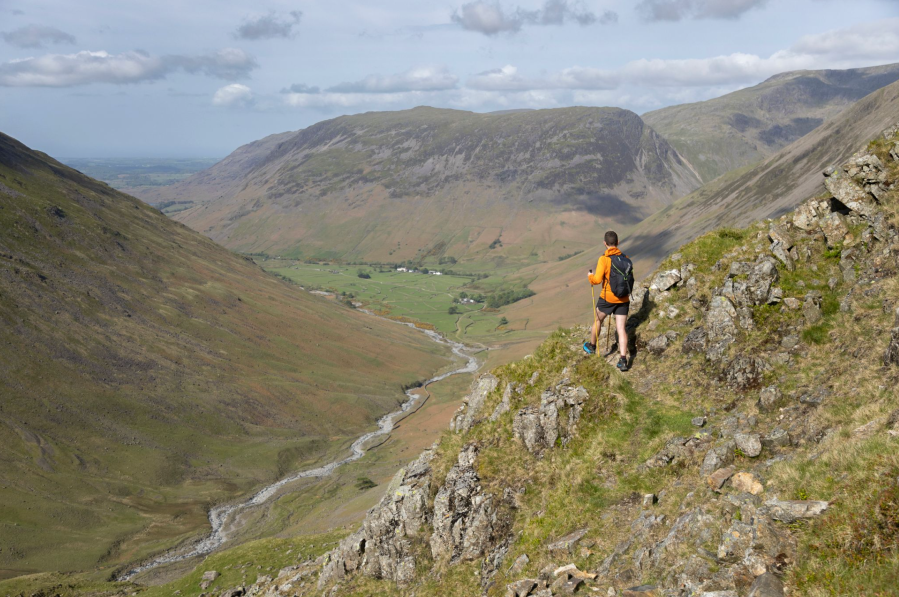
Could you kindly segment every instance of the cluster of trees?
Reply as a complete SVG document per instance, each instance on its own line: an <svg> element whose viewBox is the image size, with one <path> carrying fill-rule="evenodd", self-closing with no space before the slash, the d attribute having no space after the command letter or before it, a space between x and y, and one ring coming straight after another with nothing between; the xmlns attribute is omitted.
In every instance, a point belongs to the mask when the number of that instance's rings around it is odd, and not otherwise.
<svg viewBox="0 0 899 597"><path fill-rule="evenodd" d="M362 279L370 279L371 277L370 273L360 268L357 272L357 277L361 278Z"/></svg>
<svg viewBox="0 0 899 597"><path fill-rule="evenodd" d="M521 289L512 289L500 291L489 296L486 301L486 307L496 309L506 305L511 304L520 300L533 296L535 292L527 288Z"/></svg>
<svg viewBox="0 0 899 597"><path fill-rule="evenodd" d="M578 255L584 252L583 250L579 250L581 251L577 251L567 254L558 257L558 261L563 261L570 258Z"/></svg>

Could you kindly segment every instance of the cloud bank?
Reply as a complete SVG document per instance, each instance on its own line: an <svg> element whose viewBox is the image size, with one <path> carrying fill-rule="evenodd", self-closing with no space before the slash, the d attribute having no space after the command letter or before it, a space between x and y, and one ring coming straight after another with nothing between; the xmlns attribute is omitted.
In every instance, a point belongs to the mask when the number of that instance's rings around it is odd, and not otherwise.
<svg viewBox="0 0 899 597"><path fill-rule="evenodd" d="M255 41L260 40L295 37L294 27L298 25L302 17L302 11L290 11L286 17L280 17L274 12L252 19L247 19L234 33L234 37L238 39Z"/></svg>
<svg viewBox="0 0 899 597"><path fill-rule="evenodd" d="M14 46L25 49L39 49L45 47L45 44L75 44L76 40L74 36L58 29L51 27L35 25L28 25L9 32L0 33L0 37L7 43Z"/></svg>
<svg viewBox="0 0 899 597"><path fill-rule="evenodd" d="M69 87L99 83L118 84L130 84L162 79L173 73L181 71L192 74L200 74L220 79L233 80L247 77L258 65L253 58L240 49L226 48L213 53L201 55L176 55L154 56L142 51L135 51L113 54L103 51L81 51L74 54L53 54L10 61L0 65L0 86L11 87Z"/></svg>
<svg viewBox="0 0 899 597"><path fill-rule="evenodd" d="M637 13L647 21L679 21L685 19L736 19L752 9L760 8L766 4L768 0L642 0L636 7Z"/></svg>
<svg viewBox="0 0 899 597"><path fill-rule="evenodd" d="M617 22L618 14L612 11L607 11L600 17L585 8L579 3L566 0L547 0L541 9L529 11L521 8L505 9L496 1L484 0L475 0L465 4L451 14L452 22L457 23L464 29L481 33L490 36L502 33L516 33L526 25L562 25L568 22L575 22L583 26L596 23L609 24Z"/></svg>
<svg viewBox="0 0 899 597"><path fill-rule="evenodd" d="M246 107L253 104L254 99L252 90L247 86L239 83L235 83L224 86L217 90L212 99L213 105L224 107Z"/></svg>

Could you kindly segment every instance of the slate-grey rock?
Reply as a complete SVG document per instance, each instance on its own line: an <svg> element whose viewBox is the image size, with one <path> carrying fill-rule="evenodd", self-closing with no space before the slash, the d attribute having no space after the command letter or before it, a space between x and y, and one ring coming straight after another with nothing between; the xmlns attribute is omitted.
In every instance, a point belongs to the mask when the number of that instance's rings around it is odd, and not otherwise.
<svg viewBox="0 0 899 597"><path fill-rule="evenodd" d="M744 354L740 354L733 358L722 373L723 380L730 387L737 390L745 390L758 386L762 379L764 372L768 369L768 365L761 359Z"/></svg>
<svg viewBox="0 0 899 597"><path fill-rule="evenodd" d="M793 247L795 243L793 236L788 231L785 225L777 224L772 223L769 227L768 236L772 244L780 243L787 251Z"/></svg>
<svg viewBox="0 0 899 597"><path fill-rule="evenodd" d="M496 387L498 383L498 379L491 374L482 374L473 382L470 392L463 402L450 424L450 430L458 432L468 432L482 415L481 412L487 397Z"/></svg>
<svg viewBox="0 0 899 597"><path fill-rule="evenodd" d="M706 454L700 468L700 475L705 476L709 475L717 470L725 467L733 462L734 458L734 450L736 445L733 441L729 441L724 444L710 449Z"/></svg>
<svg viewBox="0 0 899 597"><path fill-rule="evenodd" d="M790 437L786 430L780 428L776 428L766 435L763 435L760 439L762 446L769 449L790 446Z"/></svg>
<svg viewBox="0 0 899 597"><path fill-rule="evenodd" d="M577 544L586 535L588 528L584 528L575 531L547 545L547 550L551 553L558 555L561 553L568 554L573 554L573 549Z"/></svg>
<svg viewBox="0 0 899 597"><path fill-rule="evenodd" d="M771 252L776 258L782 262L787 270L791 272L795 270L795 263L793 258L790 254L789 251L782 242L774 242L770 248Z"/></svg>
<svg viewBox="0 0 899 597"><path fill-rule="evenodd" d="M399 584L406 584L411 581L416 566L410 539L418 536L430 522L432 514L429 502L431 482L431 470L430 463L434 455L433 450L425 450L418 458L396 474L382 500L366 514L361 529L344 539L329 553L319 579L319 589L348 575L359 570L373 578L393 580Z"/></svg>
<svg viewBox="0 0 899 597"><path fill-rule="evenodd" d="M774 499L765 503L765 508L770 517L774 519L788 524L801 519L807 519L815 517L821 514L827 509L829 504L825 501L807 500L778 500Z"/></svg>
<svg viewBox="0 0 899 597"><path fill-rule="evenodd" d="M738 433L734 435L734 440L737 448L741 450L746 457L754 458L760 455L762 448L759 434Z"/></svg>
<svg viewBox="0 0 899 597"><path fill-rule="evenodd" d="M432 525L433 531L430 540L432 557L438 561L471 561L485 554L498 538L499 522L493 496L483 492L480 485L480 478L473 465L477 455L477 446L469 445L460 452L457 462L451 469L434 499Z"/></svg>
<svg viewBox="0 0 899 597"><path fill-rule="evenodd" d="M691 419L691 423L693 426L700 427L700 428L705 426L707 420L705 416L698 416L700 417L695 417Z"/></svg>
<svg viewBox="0 0 899 597"><path fill-rule="evenodd" d="M501 415L510 410L511 406L511 401L513 393L518 391L517 386L511 382L506 385L500 402L494 410L490 417L490 421L496 421Z"/></svg>
<svg viewBox="0 0 899 597"><path fill-rule="evenodd" d="M530 561L530 557L526 554L522 554L515 560L509 570L509 575L514 575L520 573L527 565Z"/></svg>
<svg viewBox="0 0 899 597"><path fill-rule="evenodd" d="M784 597L784 586L782 582L779 578L770 572L766 572L755 579L750 587L749 592L747 597Z"/></svg>
<svg viewBox="0 0 899 597"><path fill-rule="evenodd" d="M646 346L648 351L656 355L660 355L666 351L669 345L669 340L667 336L663 334L656 337L649 341Z"/></svg>
<svg viewBox="0 0 899 597"><path fill-rule="evenodd" d="M663 292L668 290L681 281L681 276L678 270L673 269L658 273L653 279L650 288Z"/></svg>
<svg viewBox="0 0 899 597"><path fill-rule="evenodd" d="M846 224L844 216L834 211L819 219L821 229L824 234L828 247L833 248L838 246L843 243L844 239L849 232L848 226Z"/></svg>
<svg viewBox="0 0 899 597"><path fill-rule="evenodd" d="M525 407L516 413L513 420L513 436L522 441L529 452L536 455L542 455L545 450L553 447L560 437L565 444L574 432L583 408L583 403L589 396L583 387L566 387L558 394L551 391L544 391L541 396L541 405Z"/></svg>
<svg viewBox="0 0 899 597"><path fill-rule="evenodd" d="M757 404L758 409L762 412L769 412L776 409L782 397L782 395L779 389L776 385L772 385L761 390Z"/></svg>
<svg viewBox="0 0 899 597"><path fill-rule="evenodd" d="M703 326L699 326L690 331L685 338L682 347L682 351L687 354L698 353L705 353L708 343L708 339L706 331Z"/></svg>
<svg viewBox="0 0 899 597"><path fill-rule="evenodd" d="M523 579L507 585L507 597L526 597L531 595L531 591L537 587L537 581L533 579Z"/></svg>

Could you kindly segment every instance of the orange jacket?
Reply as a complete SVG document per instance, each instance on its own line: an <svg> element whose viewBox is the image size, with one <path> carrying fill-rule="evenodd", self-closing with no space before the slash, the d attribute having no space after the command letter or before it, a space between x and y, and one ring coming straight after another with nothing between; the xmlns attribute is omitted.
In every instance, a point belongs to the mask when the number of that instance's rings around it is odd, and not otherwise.
<svg viewBox="0 0 899 597"><path fill-rule="evenodd" d="M617 304L629 303L629 297L621 298L617 297L610 289L609 280L609 276L611 268L611 255L622 255L622 252L616 247L609 247L602 256L599 257L595 273L587 276L592 285L602 285L600 297L608 303Z"/></svg>

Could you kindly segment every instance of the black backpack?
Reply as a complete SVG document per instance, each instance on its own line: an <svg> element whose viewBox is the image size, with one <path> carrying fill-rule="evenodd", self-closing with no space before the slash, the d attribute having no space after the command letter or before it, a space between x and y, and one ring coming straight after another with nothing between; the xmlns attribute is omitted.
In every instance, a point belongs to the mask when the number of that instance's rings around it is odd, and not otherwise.
<svg viewBox="0 0 899 597"><path fill-rule="evenodd" d="M634 285L633 265L631 260L623 255L610 255L611 265L609 275L609 287L613 294L620 299L624 299L630 295L633 289Z"/></svg>

